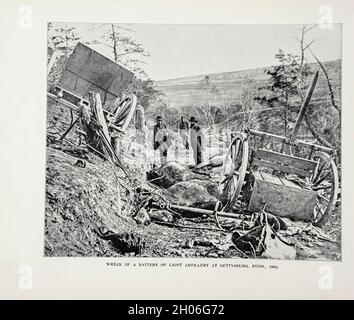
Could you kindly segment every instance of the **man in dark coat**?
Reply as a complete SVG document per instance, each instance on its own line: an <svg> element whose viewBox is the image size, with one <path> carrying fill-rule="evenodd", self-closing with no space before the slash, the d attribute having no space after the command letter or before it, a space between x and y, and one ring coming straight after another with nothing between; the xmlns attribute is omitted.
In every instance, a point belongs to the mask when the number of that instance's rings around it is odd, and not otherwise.
<svg viewBox="0 0 354 320"><path fill-rule="evenodd" d="M179 132L182 139L183 146L188 150L189 150L189 137L188 139L189 131L189 126L188 122L184 120L183 116L181 116L180 123L179 121L178 128Z"/></svg>
<svg viewBox="0 0 354 320"><path fill-rule="evenodd" d="M191 117L190 122L191 123L190 128L190 143L192 147L193 151L193 157L196 165L201 163L204 162L203 151L204 153L205 147L205 138L200 126L197 124L197 120L195 117Z"/></svg>
<svg viewBox="0 0 354 320"><path fill-rule="evenodd" d="M160 154L160 159L161 165L165 164L167 161L167 151L170 145L170 143L166 126L162 123L162 118L161 116L157 116L156 120L156 124L154 125L153 132L153 136L154 150L159 150Z"/></svg>

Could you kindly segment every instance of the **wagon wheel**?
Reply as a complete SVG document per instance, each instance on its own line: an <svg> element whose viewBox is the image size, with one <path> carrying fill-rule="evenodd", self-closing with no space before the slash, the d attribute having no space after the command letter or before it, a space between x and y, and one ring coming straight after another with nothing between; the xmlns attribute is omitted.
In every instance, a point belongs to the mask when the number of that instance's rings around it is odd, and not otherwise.
<svg viewBox="0 0 354 320"><path fill-rule="evenodd" d="M126 130L134 114L136 109L137 99L135 95L131 94L127 96L121 101L120 101L119 105L115 112L115 115L112 123L119 127L124 131Z"/></svg>
<svg viewBox="0 0 354 320"><path fill-rule="evenodd" d="M332 158L327 154L323 152L316 152L312 159L318 163L311 179L312 189L317 192L316 204L314 210L314 218L313 222L315 226L321 227L325 224L328 219L330 214L334 208L337 201L339 186L338 171L336 166Z"/></svg>
<svg viewBox="0 0 354 320"><path fill-rule="evenodd" d="M247 139L247 135L244 133L238 133L232 137L232 141L228 149L224 159L219 181L219 187L222 192L223 203L225 204L223 210L226 209L227 210L233 207L237 200L240 194L245 178L248 160L249 151L249 147Z"/></svg>

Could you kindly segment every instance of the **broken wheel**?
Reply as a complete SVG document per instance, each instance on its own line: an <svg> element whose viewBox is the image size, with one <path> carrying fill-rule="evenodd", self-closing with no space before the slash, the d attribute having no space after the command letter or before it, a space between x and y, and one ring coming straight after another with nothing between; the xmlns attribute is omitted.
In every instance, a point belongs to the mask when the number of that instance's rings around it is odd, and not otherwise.
<svg viewBox="0 0 354 320"><path fill-rule="evenodd" d="M317 162L317 165L311 179L311 189L317 192L316 204L314 210L314 218L313 222L315 226L321 227L325 224L328 219L330 214L333 210L336 204L338 195L339 188L339 184L338 171L336 166L332 158L327 153L317 151L313 156L313 160Z"/></svg>
<svg viewBox="0 0 354 320"><path fill-rule="evenodd" d="M122 101L120 101L118 106L116 108L115 114L113 120L112 118L112 123L116 126L118 127L124 132L127 128L135 112L137 103L137 99L135 95L133 94L129 94L128 96L124 97Z"/></svg>
<svg viewBox="0 0 354 320"><path fill-rule="evenodd" d="M240 195L244 182L247 168L249 151L249 147L246 133L237 133L232 136L232 141L228 149L224 159L219 181L219 186L222 191L224 207L223 210L228 210L233 207L237 200Z"/></svg>

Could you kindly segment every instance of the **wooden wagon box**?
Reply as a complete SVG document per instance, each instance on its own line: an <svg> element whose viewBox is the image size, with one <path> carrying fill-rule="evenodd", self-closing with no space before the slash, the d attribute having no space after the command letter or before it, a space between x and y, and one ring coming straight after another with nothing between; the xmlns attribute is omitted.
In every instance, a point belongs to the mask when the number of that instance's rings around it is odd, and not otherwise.
<svg viewBox="0 0 354 320"><path fill-rule="evenodd" d="M313 211L316 203L317 192L312 190L304 183L303 186L286 178L287 175L295 175L304 179L310 178L314 171L317 164L315 161L301 158L269 150L259 149L254 152L251 168L253 189L248 208L251 211L262 210L266 204L267 211L281 217L285 217L307 221L311 221L314 215ZM262 167L271 172L271 174L262 170Z"/></svg>
<svg viewBox="0 0 354 320"><path fill-rule="evenodd" d="M308 221L319 227L324 225L337 202L339 177L337 168L330 154L332 150L328 148L301 141L292 141L285 137L249 129L247 132L232 132L232 141L225 155L219 181L224 197L224 209L232 209L237 202L247 204L248 212L255 212L263 210L277 216L290 218L296 220ZM271 139L282 143L280 150L276 151L268 148L264 141L266 139ZM302 146L308 148L309 155L298 157L296 151L291 150L291 146ZM248 141L252 141L256 145L250 150ZM260 138L258 142L260 146L255 143L256 138Z"/></svg>
<svg viewBox="0 0 354 320"><path fill-rule="evenodd" d="M252 212L262 210L266 207L266 211L279 216L308 221L319 227L324 225L337 202L339 183L338 170L332 156L333 149L302 141L295 140L295 138L309 103L317 82L319 71L317 71L306 94L291 134L287 137L265 132L247 129L241 132L231 132L231 143L225 155L219 181L225 201L223 210L233 208L237 202L238 198L242 196L243 203L248 202L248 210ZM307 149L306 155L302 152L300 157L294 156L293 147L301 147ZM249 155L249 141L255 144ZM275 144L277 151L275 151L273 141Z"/></svg>
<svg viewBox="0 0 354 320"><path fill-rule="evenodd" d="M253 188L248 207L248 211L258 211L263 209L266 204L266 211L278 216L302 220L305 221L311 221L313 218L313 212L316 202L317 192L304 188L297 184L283 177L274 175L264 172L256 171L252 172Z"/></svg>
<svg viewBox="0 0 354 320"><path fill-rule="evenodd" d="M69 58L58 84L58 86L82 98L88 99L89 92L94 91L100 93L103 107L107 109L118 96L119 98L124 90L131 81L134 74L130 71L113 61L90 48L82 43L78 43Z"/></svg>

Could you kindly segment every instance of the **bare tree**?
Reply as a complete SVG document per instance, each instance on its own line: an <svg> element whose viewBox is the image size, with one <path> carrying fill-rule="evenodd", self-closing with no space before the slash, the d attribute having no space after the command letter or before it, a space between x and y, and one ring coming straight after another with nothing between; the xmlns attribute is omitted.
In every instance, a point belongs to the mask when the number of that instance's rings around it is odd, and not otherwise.
<svg viewBox="0 0 354 320"><path fill-rule="evenodd" d="M307 33L316 27L318 26L316 25L313 25L309 26L302 26L301 29L301 33L300 40L298 37L294 37L300 42L300 50L301 54L300 65L301 71L304 64L305 63L307 63L307 61L305 57L305 53L306 49L310 47L316 40L312 40L309 44L305 44L305 37L306 33Z"/></svg>
<svg viewBox="0 0 354 320"><path fill-rule="evenodd" d="M133 38L132 33L135 32L131 29L118 24L101 24L93 26L93 29L98 30L102 30L102 35L100 39L93 42L93 44L101 44L110 47L114 61L123 65L127 67L133 71L142 75L146 77L146 73L141 66L146 63L143 59L150 56L150 53L143 48L142 44L138 42Z"/></svg>
<svg viewBox="0 0 354 320"><path fill-rule="evenodd" d="M302 72L304 65L308 63L305 57L305 53L308 49L316 61L319 65L322 71L325 76L327 84L329 90L330 100L333 108L337 110L340 117L340 110L335 102L333 89L327 72L324 66L316 56L312 50L311 45L317 40L311 40L308 44L305 40L306 34L311 30L318 25L314 25L310 26L302 26L301 31L300 38L295 37L300 44L301 60L300 66L301 68L298 77L304 81ZM326 139L324 135L320 133L311 121L309 114L305 112L305 120L308 127L313 136L321 143L326 146L333 148L333 145ZM302 102L304 98L303 90L299 90L299 94ZM338 127L340 127L340 121Z"/></svg>

